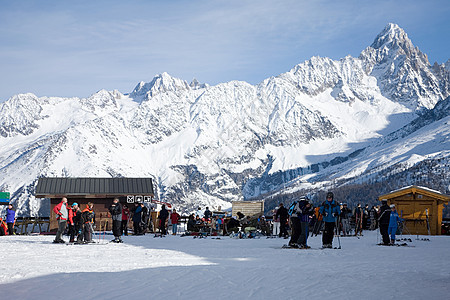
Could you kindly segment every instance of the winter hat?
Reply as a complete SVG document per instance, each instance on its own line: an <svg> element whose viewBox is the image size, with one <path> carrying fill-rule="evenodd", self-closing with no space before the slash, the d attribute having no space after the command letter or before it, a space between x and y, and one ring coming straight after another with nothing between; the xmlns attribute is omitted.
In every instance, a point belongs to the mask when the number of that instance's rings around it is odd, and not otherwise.
<svg viewBox="0 0 450 300"><path fill-rule="evenodd" d="M74 202L72 205L73 208L75 205L78 205L78 203Z"/></svg>
<svg viewBox="0 0 450 300"><path fill-rule="evenodd" d="M395 208L395 204L391 204L390 207L391 208Z"/></svg>
<svg viewBox="0 0 450 300"><path fill-rule="evenodd" d="M328 192L327 194L327 198L331 197L333 199L334 198L334 194L332 192Z"/></svg>

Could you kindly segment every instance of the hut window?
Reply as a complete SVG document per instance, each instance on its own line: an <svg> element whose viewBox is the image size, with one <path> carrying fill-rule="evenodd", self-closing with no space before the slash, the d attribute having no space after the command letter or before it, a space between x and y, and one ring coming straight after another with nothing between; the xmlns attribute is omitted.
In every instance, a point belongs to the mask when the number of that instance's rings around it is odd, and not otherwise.
<svg viewBox="0 0 450 300"><path fill-rule="evenodd" d="M419 194L417 197L418 199L422 199L423 197L424 196Z"/></svg>

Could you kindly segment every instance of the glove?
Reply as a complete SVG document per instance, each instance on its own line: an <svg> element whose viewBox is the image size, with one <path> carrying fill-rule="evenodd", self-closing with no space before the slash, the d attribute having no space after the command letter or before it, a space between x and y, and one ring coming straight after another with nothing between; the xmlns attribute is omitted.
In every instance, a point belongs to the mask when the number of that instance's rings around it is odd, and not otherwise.
<svg viewBox="0 0 450 300"><path fill-rule="evenodd" d="M328 214L328 212L324 212L323 216L324 214L325 218Z"/></svg>
<svg viewBox="0 0 450 300"><path fill-rule="evenodd" d="M79 229L78 234L81 234L82 231L80 230Z"/></svg>

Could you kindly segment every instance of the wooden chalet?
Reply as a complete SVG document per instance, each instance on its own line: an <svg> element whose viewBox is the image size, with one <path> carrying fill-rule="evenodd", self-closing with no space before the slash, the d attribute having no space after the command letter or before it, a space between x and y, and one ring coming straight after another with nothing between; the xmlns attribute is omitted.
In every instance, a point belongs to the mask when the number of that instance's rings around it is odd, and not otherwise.
<svg viewBox="0 0 450 300"><path fill-rule="evenodd" d="M108 209L115 197L119 198L121 205L127 204L129 208L133 207L135 203L146 202L150 202L154 195L153 184L151 178L40 178L36 187L35 198L45 198L50 199L50 231L57 231L57 223L56 216L52 209L61 201L62 197L67 197L69 206L76 202L79 204L81 210L85 209L88 202L94 203L94 211L96 215L97 230L100 226L105 226L108 221L108 226L107 230L111 230L112 222Z"/></svg>
<svg viewBox="0 0 450 300"><path fill-rule="evenodd" d="M389 205L395 203L398 214L405 220L405 227L402 234L415 234L426 235L429 231L431 235L440 235L443 215L444 204L448 205L450 200L450 196L441 193L424 187L414 186L409 186L379 197L379 201L386 199ZM429 229L427 225L427 212L428 214L428 219Z"/></svg>

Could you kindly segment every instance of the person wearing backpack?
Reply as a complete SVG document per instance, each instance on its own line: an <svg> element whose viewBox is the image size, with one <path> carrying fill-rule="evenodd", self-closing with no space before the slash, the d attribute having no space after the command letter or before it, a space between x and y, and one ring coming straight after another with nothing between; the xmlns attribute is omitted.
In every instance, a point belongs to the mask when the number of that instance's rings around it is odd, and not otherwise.
<svg viewBox="0 0 450 300"><path fill-rule="evenodd" d="M81 219L83 226L83 233L84 243L93 243L92 237L94 229L95 217L95 213L93 210L94 205L92 202L88 202L85 209L82 212Z"/></svg>
<svg viewBox="0 0 450 300"><path fill-rule="evenodd" d="M292 233L291 234L291 238L288 244L289 246L290 247L295 248L299 248L298 241L301 231L300 215L301 213L300 205L299 201L294 201L289 208L288 213L290 217L290 221Z"/></svg>
<svg viewBox="0 0 450 300"><path fill-rule="evenodd" d="M322 204L319 210L320 214L322 214L324 223L325 223L324 230L322 237L323 248L332 248L332 240L333 242L335 224L340 213L340 207L334 199L334 195L332 192L328 192L326 197L327 199Z"/></svg>
<svg viewBox="0 0 450 300"><path fill-rule="evenodd" d="M298 240L298 244L300 248L305 249L310 248L307 244L307 240L309 233L309 225L310 217L314 214L314 210L311 203L309 199L305 196L306 197L302 197L299 203L299 208L300 206L301 211L299 215L300 223L300 234Z"/></svg>

